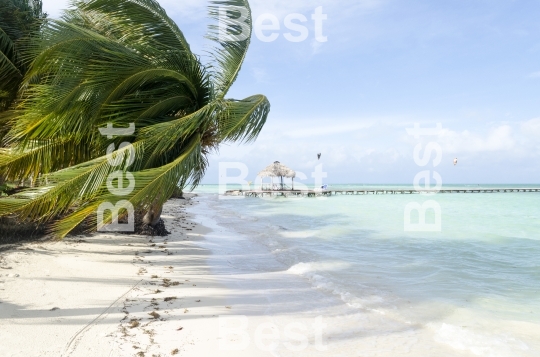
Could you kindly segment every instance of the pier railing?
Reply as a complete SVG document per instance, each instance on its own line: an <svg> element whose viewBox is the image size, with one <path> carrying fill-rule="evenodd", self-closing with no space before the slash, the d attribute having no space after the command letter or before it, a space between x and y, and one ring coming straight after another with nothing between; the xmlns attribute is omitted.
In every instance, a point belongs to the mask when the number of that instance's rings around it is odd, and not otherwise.
<svg viewBox="0 0 540 357"><path fill-rule="evenodd" d="M365 189L343 190L334 190L330 189L324 190L230 190L226 191L225 195L234 196L258 197L271 196L276 196L293 197L297 196L304 197L332 196L341 195L369 195L392 194L434 194L457 193L499 193L522 192L540 192L540 188L448 188L450 189L432 190L398 189Z"/></svg>

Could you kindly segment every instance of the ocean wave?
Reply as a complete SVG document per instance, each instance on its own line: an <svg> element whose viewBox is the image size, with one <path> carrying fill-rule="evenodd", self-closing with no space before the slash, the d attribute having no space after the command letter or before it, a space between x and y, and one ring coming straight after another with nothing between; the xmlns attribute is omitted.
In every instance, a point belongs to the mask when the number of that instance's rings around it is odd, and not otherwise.
<svg viewBox="0 0 540 357"><path fill-rule="evenodd" d="M477 356L488 357L513 357L524 356L518 351L526 351L530 349L525 343L515 338L505 335L489 335L484 333L474 332L467 328L444 323L436 329L435 337L435 341L448 345L455 349L463 351L468 351Z"/></svg>
<svg viewBox="0 0 540 357"><path fill-rule="evenodd" d="M294 265L286 271L292 274L299 275L309 280L314 288L330 293L339 297L345 303L349 306L356 309L363 309L385 315L386 313L383 309L377 308L372 308L367 306L380 305L385 301L382 297L377 295L371 295L368 297L360 298L337 284L329 278L319 274L325 271L327 272L343 270L349 268L351 264L343 262L337 262L329 261L327 262L312 262L306 263L302 262ZM361 284L356 285L361 287Z"/></svg>

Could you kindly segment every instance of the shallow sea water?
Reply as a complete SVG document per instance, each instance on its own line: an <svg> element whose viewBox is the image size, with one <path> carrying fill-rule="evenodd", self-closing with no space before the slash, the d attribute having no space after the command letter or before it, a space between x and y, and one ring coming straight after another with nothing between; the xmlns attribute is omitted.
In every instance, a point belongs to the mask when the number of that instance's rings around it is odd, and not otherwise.
<svg viewBox="0 0 540 357"><path fill-rule="evenodd" d="M369 348L368 332L381 336L399 330L402 338L388 338L387 343L408 343L410 355L501 356L540 356L540 193L509 193L414 195L338 196L323 198L219 199L216 186L202 186L197 191L200 195L199 214L213 219L218 226L243 238L235 247L229 247L230 265L236 273L280 274L281 279L299 279L309 285L317 295L299 294L298 299L334 299L345 307L341 314L350 316L347 322L331 320L340 325L342 338L348 332L355 332L346 338L355 355L376 356L379 347ZM404 207L411 202L423 202L427 200L436 200L442 208L442 232L404 232ZM257 251L256 258L245 259L246 249ZM354 185L330 186L334 189L354 188ZM316 307L324 316L324 305ZM265 283L260 281L259 289L264 289ZM326 302L334 307L337 302Z"/></svg>

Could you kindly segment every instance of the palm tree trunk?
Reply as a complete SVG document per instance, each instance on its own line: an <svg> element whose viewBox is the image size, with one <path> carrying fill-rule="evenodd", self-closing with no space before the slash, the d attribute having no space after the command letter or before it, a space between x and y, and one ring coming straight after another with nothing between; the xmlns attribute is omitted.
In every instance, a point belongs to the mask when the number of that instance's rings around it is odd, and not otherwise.
<svg viewBox="0 0 540 357"><path fill-rule="evenodd" d="M183 188L176 186L173 192L172 198L183 199L184 199L183 192Z"/></svg>
<svg viewBox="0 0 540 357"><path fill-rule="evenodd" d="M159 204L156 202L154 202L147 212L143 218L143 223L153 227L157 225L159 222L161 218L162 208L163 210L163 204Z"/></svg>

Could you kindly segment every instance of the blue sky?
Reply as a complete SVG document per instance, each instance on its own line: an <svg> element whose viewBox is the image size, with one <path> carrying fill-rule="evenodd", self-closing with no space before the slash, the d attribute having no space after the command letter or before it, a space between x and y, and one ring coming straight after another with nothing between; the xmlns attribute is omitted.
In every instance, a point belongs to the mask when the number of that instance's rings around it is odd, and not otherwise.
<svg viewBox="0 0 540 357"><path fill-rule="evenodd" d="M254 144L222 146L219 155L213 155L205 183L218 183L218 162L243 162L249 167L251 180L269 163L278 160L310 177L317 162L316 153L321 152L328 183L411 183L418 172L432 167L418 168L413 159L413 149L419 141L407 135L406 129L417 123L430 128L441 122L444 130L438 135L424 140L438 143L443 149L443 162L435 169L446 183L540 183L540 23L537 19L540 9L538 1L500 0L460 0L442 1L412 0L320 0L316 1L252 0L254 18L268 12L279 18L282 28L278 39L270 44L254 38L242 72L228 96L239 99L258 93L267 95L273 105L270 117L258 140ZM161 0L162 5L185 33L194 51L202 55L208 43L203 38L206 28L206 0ZM309 38L297 44L284 39L283 19L290 13L304 14L308 20ZM324 44L316 41L311 15L320 5L328 16L322 31L329 39ZM67 1L44 0L45 9L55 18ZM454 167L452 161L456 156L460 163Z"/></svg>

